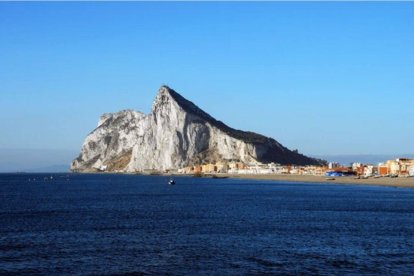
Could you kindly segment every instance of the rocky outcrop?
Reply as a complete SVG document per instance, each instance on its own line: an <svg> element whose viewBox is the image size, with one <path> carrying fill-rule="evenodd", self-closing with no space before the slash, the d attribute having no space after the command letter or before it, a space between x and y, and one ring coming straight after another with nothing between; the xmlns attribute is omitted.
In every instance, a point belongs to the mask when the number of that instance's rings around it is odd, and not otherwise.
<svg viewBox="0 0 414 276"><path fill-rule="evenodd" d="M178 169L190 165L229 160L240 161L245 163L258 162L266 163L273 162L284 164L295 164L299 165L320 164L319 160L307 157L284 147L275 140L256 133L237 130L229 127L220 121L218 121L173 90L166 86L161 86L153 104L151 113L147 115L131 110L126 110L115 113L108 113L101 116L97 127L86 138L79 156L71 164L71 171L86 172L103 170L108 171L141 172L147 170L161 171Z"/></svg>

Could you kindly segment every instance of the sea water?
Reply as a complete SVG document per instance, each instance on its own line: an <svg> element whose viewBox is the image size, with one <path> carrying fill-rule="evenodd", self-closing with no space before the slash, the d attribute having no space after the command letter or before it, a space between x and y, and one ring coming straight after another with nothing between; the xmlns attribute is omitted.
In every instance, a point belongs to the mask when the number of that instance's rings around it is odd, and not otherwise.
<svg viewBox="0 0 414 276"><path fill-rule="evenodd" d="M0 174L0 273L43 274L122 274L126 273L186 275L203 274L347 274L414 274L414 189L348 185L291 183L272 181L175 177L176 186L168 185L169 177L101 174Z"/></svg>

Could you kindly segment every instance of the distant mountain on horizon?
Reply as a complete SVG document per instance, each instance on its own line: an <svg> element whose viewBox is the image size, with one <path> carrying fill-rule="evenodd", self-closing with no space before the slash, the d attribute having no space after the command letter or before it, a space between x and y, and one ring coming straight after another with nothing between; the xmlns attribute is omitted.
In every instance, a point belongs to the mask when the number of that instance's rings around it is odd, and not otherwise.
<svg viewBox="0 0 414 276"><path fill-rule="evenodd" d="M53 149L8 149L0 148L0 173L17 172L68 172L71 160L77 155L75 150Z"/></svg>
<svg viewBox="0 0 414 276"><path fill-rule="evenodd" d="M279 143L275 139L252 132L234 129L217 120L172 89L167 86L162 86L159 90L153 105L151 113L147 115L133 110L126 110L115 113L102 115L96 128L86 137L79 155L72 163L71 170L79 172L91 172L100 170L126 172L139 172L147 170L163 171L168 170L174 170L188 166L219 162L238 161L245 163L257 162L268 163L273 162L282 164L303 165L310 165L323 164L322 160L311 158L299 153L288 149Z"/></svg>
<svg viewBox="0 0 414 276"><path fill-rule="evenodd" d="M70 164L63 164L59 165L53 165L44 167L36 168L30 168L26 170L24 170L24 172L33 173L66 173L70 172Z"/></svg>
<svg viewBox="0 0 414 276"><path fill-rule="evenodd" d="M320 158L328 161L329 162L336 162L348 166L350 163L357 162L365 164L372 164L376 165L377 163L384 162L388 160L399 158L414 158L414 154L348 154L350 155L344 154L339 154L335 155L311 155L316 158Z"/></svg>

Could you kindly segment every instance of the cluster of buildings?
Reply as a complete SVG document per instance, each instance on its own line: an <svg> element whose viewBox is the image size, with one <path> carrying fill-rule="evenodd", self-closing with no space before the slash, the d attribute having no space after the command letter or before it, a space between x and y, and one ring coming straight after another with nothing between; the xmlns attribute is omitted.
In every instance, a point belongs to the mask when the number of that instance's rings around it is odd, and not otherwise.
<svg viewBox="0 0 414 276"><path fill-rule="evenodd" d="M357 163L353 163L348 167L332 162L325 166L306 166L282 165L275 163L264 164L260 163L255 163L247 164L235 161L225 162L220 162L200 165L190 166L179 169L177 173L190 174L213 174L217 173L240 174L282 174L305 175L310 175L321 176L325 175L329 176L333 175L337 176L350 175L354 175L367 177L376 176L390 176L394 177L399 176L414 176L414 159L402 158L397 158L397 159L384 162L376 165Z"/></svg>
<svg viewBox="0 0 414 276"><path fill-rule="evenodd" d="M393 160L388 160L384 162L379 163L377 166L368 164L353 163L352 168L356 173L357 175L372 176L378 175L379 176L414 176L414 159L402 158L398 158Z"/></svg>
<svg viewBox="0 0 414 276"><path fill-rule="evenodd" d="M286 165L282 165L275 163L261 164L263 163L253 163L247 164L240 162L233 161L231 162L219 162L212 164L208 164L192 166L186 167L178 170L179 173L188 174L208 174L217 173L240 174L289 174L312 175L323 175L327 167L315 166L304 166Z"/></svg>

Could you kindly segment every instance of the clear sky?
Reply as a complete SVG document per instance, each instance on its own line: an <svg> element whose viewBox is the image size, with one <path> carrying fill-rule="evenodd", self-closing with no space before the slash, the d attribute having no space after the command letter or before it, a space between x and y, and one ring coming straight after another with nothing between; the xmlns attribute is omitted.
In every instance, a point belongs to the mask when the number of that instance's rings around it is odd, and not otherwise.
<svg viewBox="0 0 414 276"><path fill-rule="evenodd" d="M73 3L9 3L1 2L0 7L0 149L57 149L78 151L86 135L96 126L100 114L130 108L148 113L159 86L167 84L216 118L235 128L254 131L274 138L286 146L306 154L393 154L413 152L414 130L414 3L368 2L327 2L308 3L300 2L224 3L218 2L196 3L185 2Z"/></svg>

